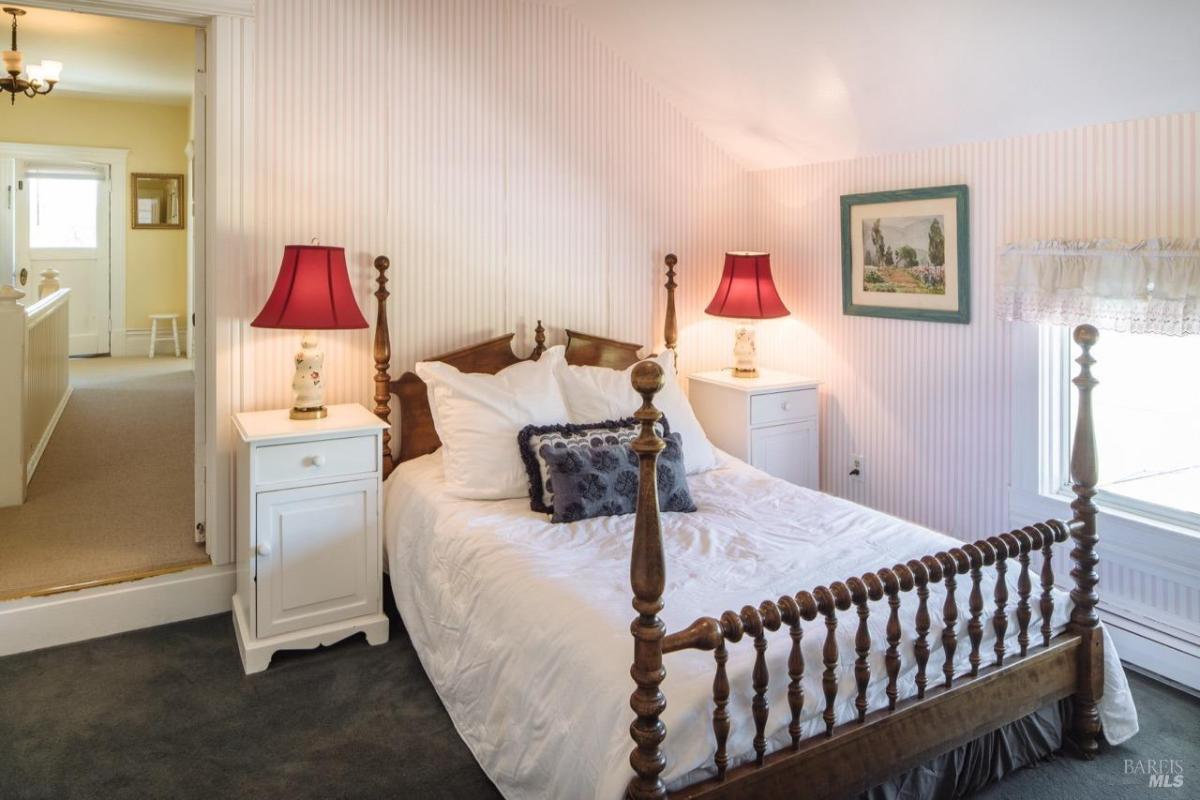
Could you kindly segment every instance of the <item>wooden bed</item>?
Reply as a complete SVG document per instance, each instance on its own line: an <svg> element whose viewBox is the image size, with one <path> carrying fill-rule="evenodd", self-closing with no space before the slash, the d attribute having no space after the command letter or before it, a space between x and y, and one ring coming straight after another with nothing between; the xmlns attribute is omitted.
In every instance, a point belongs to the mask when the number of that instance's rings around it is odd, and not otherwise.
<svg viewBox="0 0 1200 800"><path fill-rule="evenodd" d="M1091 408L1093 347L1099 333L1087 324L1077 328L1079 410L1071 459L1074 499L1071 520L1049 520L855 576L697 619L685 629L668 632L660 618L666 571L655 480L657 455L665 448L652 425L661 415L652 404L665 379L658 364L644 361L633 370L633 386L644 400L636 415L642 430L634 445L641 467L631 562L634 652L630 764L635 772L626 793L634 799L667 797L662 779L667 732L660 718L666 706L664 655L691 649L714 653L713 709L714 777L672 793L679 798L790 797L835 798L854 795L1068 697L1073 701L1070 733L1081 756L1090 760L1097 750L1100 725L1097 703L1103 692L1103 639L1096 610L1096 451ZM424 383L410 371L394 381L389 374L391 349L386 307L389 259L378 257L374 412L390 425L390 395L399 397L401 442L395 457L385 431L383 459L385 475L398 463L435 450L440 444L433 426ZM728 663L733 645L745 640L754 652L752 717L755 759L731 770L725 744L730 731ZM791 745L767 755L768 672L765 654L770 640L790 645L786 679ZM824 735L801 738L802 678L807 668L800 649L803 635L820 635L823 627L822 671ZM624 369L638 361L638 345L568 330L567 363ZM867 714L871 603L887 598L886 664L888 708ZM518 361L509 334L433 358L468 372L494 373ZM1052 549L1072 539L1072 610L1067 631L1053 637L1049 621L1053 603ZM856 718L836 719L839 656L836 632L841 625L855 625ZM914 656L917 668L917 697L899 702L897 689L902 634L899 611L902 602L916 602ZM944 589L943 663L930 666L928 587L941 582ZM665 345L674 351L677 338L674 302L676 258L668 255ZM970 675L956 676L950 662L959 648L970 648ZM992 626L997 636L992 652L980 653L984 626ZM539 320L531 360L545 350L545 332ZM997 577L991 599L980 590L985 570ZM1017 629L1018 651L1005 652L1005 635L1012 625ZM968 616L966 641L958 641L953 623ZM1035 603L1045 621L1039 630L1029 628ZM1006 576L1015 573L1012 593Z"/></svg>

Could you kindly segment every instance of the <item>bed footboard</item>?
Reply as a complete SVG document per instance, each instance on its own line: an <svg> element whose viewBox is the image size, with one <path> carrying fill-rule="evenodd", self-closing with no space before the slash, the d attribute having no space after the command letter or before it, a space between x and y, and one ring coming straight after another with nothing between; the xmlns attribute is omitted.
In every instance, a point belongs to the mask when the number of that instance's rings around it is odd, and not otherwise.
<svg viewBox="0 0 1200 800"><path fill-rule="evenodd" d="M661 368L643 361L633 370L633 385L644 401L635 415L643 427L632 446L638 456L640 481L631 566L635 610L632 708L636 716L630 730L635 745L629 759L635 773L627 792L634 799L665 797L663 744L667 732L660 717L665 707L663 654L689 649L714 652L713 713L715 777L676 793L678 797L790 797L803 785L806 797L840 797L865 790L892 776L1068 696L1074 696L1073 734L1084 758L1095 754L1100 725L1097 708L1103 685L1102 638L1096 613L1096 460L1091 405L1094 328L1080 325L1074 339L1080 345L1079 410L1071 463L1075 499L1071 521L1050 520L804 591L698 619L684 630L668 634L660 617L665 567L655 479L657 458L664 446L652 425L661 417L652 400L664 383ZM754 725L753 760L732 770L726 745L732 724L727 706L731 689L726 666L732 646L745 639L753 644L751 720L740 723ZM783 629L790 643L786 677L790 746L767 755L769 634ZM823 635L821 674L824 734L802 739L805 662L801 646L804 635ZM1067 632L1053 639L1049 620L1054 609L1052 547L1073 538L1073 607ZM872 645L870 604L887 598L885 671L888 707L868 714ZM836 717L841 658L837 633L840 626L854 626L855 716L845 721ZM896 683L901 669L901 600L917 603L913 628L917 697L900 702ZM945 590L941 662L931 666L929 585L940 582ZM969 674L957 677L953 659L959 648L968 648ZM984 627L993 628L996 641L989 654L981 651ZM1011 624L1017 629L1017 651L1008 653L1005 640ZM983 592L985 569L996 576L990 599ZM1038 630L1029 630L1035 601L1044 621ZM966 640L961 642L955 624L966 615ZM1014 605L1008 581L1010 570L1016 573ZM1040 554L1036 595L1032 560Z"/></svg>

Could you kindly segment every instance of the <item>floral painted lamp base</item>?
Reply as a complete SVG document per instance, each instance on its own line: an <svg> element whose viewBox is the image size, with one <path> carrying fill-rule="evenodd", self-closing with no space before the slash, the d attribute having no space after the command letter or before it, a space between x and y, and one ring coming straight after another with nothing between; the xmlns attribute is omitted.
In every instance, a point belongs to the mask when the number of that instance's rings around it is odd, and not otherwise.
<svg viewBox="0 0 1200 800"><path fill-rule="evenodd" d="M323 350L319 349L315 331L304 331L301 342L301 348L295 355L294 359L296 367L292 386L295 393L294 403L289 415L291 419L304 420L322 419L328 415L323 402L323 380L322 376L324 356Z"/></svg>
<svg viewBox="0 0 1200 800"><path fill-rule="evenodd" d="M741 378L756 378L760 376L757 367L756 331L753 322L742 322L736 328L734 349L735 365L733 371L733 376Z"/></svg>

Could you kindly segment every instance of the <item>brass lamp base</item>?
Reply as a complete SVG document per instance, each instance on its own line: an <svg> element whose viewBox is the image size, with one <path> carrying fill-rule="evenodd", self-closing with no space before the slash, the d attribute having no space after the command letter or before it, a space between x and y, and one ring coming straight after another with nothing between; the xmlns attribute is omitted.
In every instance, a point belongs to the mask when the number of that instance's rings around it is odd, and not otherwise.
<svg viewBox="0 0 1200 800"><path fill-rule="evenodd" d="M299 408L293 407L290 411L289 415L290 419L299 420L313 420L327 417L328 413L326 407L322 406L311 408Z"/></svg>
<svg viewBox="0 0 1200 800"><path fill-rule="evenodd" d="M735 367L732 372L733 376L737 378L745 378L747 379L760 377L757 368L743 369Z"/></svg>

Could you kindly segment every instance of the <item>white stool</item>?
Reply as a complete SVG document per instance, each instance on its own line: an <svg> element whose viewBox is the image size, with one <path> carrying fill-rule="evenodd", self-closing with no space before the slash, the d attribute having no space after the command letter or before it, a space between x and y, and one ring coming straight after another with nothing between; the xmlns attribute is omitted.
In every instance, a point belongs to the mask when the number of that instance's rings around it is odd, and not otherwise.
<svg viewBox="0 0 1200 800"><path fill-rule="evenodd" d="M175 358L180 356L180 351L178 325L178 314L150 314L151 325L149 349L149 358L153 358L155 354L155 345L160 339L164 340L168 339L165 329L160 338L158 331L158 322L170 320L171 330L170 338L173 342Z"/></svg>

